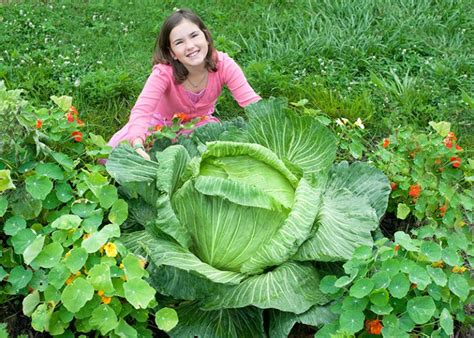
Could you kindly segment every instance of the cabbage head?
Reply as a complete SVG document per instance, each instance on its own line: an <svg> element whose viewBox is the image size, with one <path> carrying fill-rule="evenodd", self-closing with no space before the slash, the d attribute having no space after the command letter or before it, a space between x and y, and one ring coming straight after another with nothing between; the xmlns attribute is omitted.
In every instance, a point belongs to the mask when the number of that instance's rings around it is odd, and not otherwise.
<svg viewBox="0 0 474 338"><path fill-rule="evenodd" d="M313 117L297 115L288 111L282 100L260 101L247 108L248 122L207 125L196 130L191 138L156 152L153 161L146 161L136 154L130 146L120 145L112 154L107 164L107 170L123 187L133 205L132 220L142 224L142 230L129 233L123 240L129 249L148 255L152 263L150 267L154 285L160 293L181 302L178 308L180 324L170 332L170 336L237 337L264 336L262 309L270 309L270 336L286 336L295 322L300 321L303 316L316 325L332 320L334 316L323 305L329 301L319 290L320 275L313 262L347 261L358 246L373 244L372 234L386 209L390 184L381 172L365 163L334 163L336 155L336 140L331 131Z"/></svg>

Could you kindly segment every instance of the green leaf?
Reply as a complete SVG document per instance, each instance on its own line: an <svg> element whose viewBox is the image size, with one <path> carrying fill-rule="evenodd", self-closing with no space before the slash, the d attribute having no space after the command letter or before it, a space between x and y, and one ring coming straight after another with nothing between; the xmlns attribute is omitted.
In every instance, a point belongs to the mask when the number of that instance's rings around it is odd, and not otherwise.
<svg viewBox="0 0 474 338"><path fill-rule="evenodd" d="M73 170L75 165L72 159L67 155L63 153L52 152L51 154L56 161L65 169L68 171L72 171Z"/></svg>
<svg viewBox="0 0 474 338"><path fill-rule="evenodd" d="M127 219L128 215L128 205L123 199L119 199L114 202L112 206L108 217L109 221L115 224L120 225Z"/></svg>
<svg viewBox="0 0 474 338"><path fill-rule="evenodd" d="M390 314L393 310L393 307L389 305L391 304L386 304L381 306L375 304L371 305L370 310L371 311L378 315L386 315Z"/></svg>
<svg viewBox="0 0 474 338"><path fill-rule="evenodd" d="M68 96L59 96L61 97L56 96L52 95L54 96L50 96L50 98L59 108L65 112L68 112L72 104L72 97Z"/></svg>
<svg viewBox="0 0 474 338"><path fill-rule="evenodd" d="M342 309L345 310L349 310L364 311L369 303L369 299L366 297L360 299L352 297L353 296L346 296L342 304Z"/></svg>
<svg viewBox="0 0 474 338"><path fill-rule="evenodd" d="M453 328L454 326L453 319L448 309L447 308L443 308L440 315L440 325L443 329L447 335L453 335Z"/></svg>
<svg viewBox="0 0 474 338"><path fill-rule="evenodd" d="M402 231L397 231L394 236L395 238L395 242L400 245L405 249L408 251L412 251L417 252L419 251L419 248L409 235Z"/></svg>
<svg viewBox="0 0 474 338"><path fill-rule="evenodd" d="M8 201L6 197L4 196L0 196L0 217L3 217L8 207Z"/></svg>
<svg viewBox="0 0 474 338"><path fill-rule="evenodd" d="M22 307L23 313L27 316L31 316L37 306L40 302L40 298L39 293L37 290L35 290L24 298L22 302Z"/></svg>
<svg viewBox="0 0 474 338"><path fill-rule="evenodd" d="M93 311L90 320L90 324L95 328L99 330L102 335L106 335L109 332L117 327L119 323L117 316L114 310L109 306L105 304L101 304Z"/></svg>
<svg viewBox="0 0 474 338"><path fill-rule="evenodd" d="M106 293L110 293L114 291L114 287L112 283L110 271L110 266L106 264L102 263L96 265L90 269L88 274L87 279L92 285L96 290L102 290Z"/></svg>
<svg viewBox="0 0 474 338"><path fill-rule="evenodd" d="M428 272L428 273L434 282L438 285L443 287L445 286L447 282L447 278L445 273L444 272L441 268L432 268L434 267L428 265L426 268Z"/></svg>
<svg viewBox="0 0 474 338"><path fill-rule="evenodd" d="M177 326L168 333L172 337L204 337L208 338L231 337L240 337L265 338L263 326L262 310L252 307L241 309L222 309L214 311L202 311L197 303L184 303L176 309L178 314L179 322Z"/></svg>
<svg viewBox="0 0 474 338"><path fill-rule="evenodd" d="M340 328L350 334L354 334L362 329L364 325L364 321L365 317L364 313L361 311L344 311L341 315L339 320L340 326Z"/></svg>
<svg viewBox="0 0 474 338"><path fill-rule="evenodd" d="M62 215L54 221L51 225L52 228L63 229L67 230L72 229L78 228L82 220L81 218L75 215Z"/></svg>
<svg viewBox="0 0 474 338"><path fill-rule="evenodd" d="M386 271L378 271L378 272L374 274L371 278L374 283L374 289L377 289L386 288L390 285L391 279L391 275Z"/></svg>
<svg viewBox="0 0 474 338"><path fill-rule="evenodd" d="M6 190L10 189L14 189L16 188L10 176L10 170L7 170L3 169L1 170L0 171L0 192L4 192Z"/></svg>
<svg viewBox="0 0 474 338"><path fill-rule="evenodd" d="M436 310L436 306L433 300L430 296L422 296L420 297L415 297L409 300L407 304L407 310L410 317L416 324L422 324L426 323L431 319L434 314Z"/></svg>
<svg viewBox="0 0 474 338"><path fill-rule="evenodd" d="M447 247L443 249L442 254L442 260L449 265L454 266L458 266L462 265L463 261L462 260L458 254L456 249L451 247Z"/></svg>
<svg viewBox="0 0 474 338"><path fill-rule="evenodd" d="M422 253L428 257L428 259L432 262L438 261L441 259L441 255L442 251L440 245L434 242L428 241L423 241L423 242L420 248Z"/></svg>
<svg viewBox="0 0 474 338"><path fill-rule="evenodd" d="M372 291L369 297L371 302L376 305L379 306L384 306L388 304L389 298L389 294L387 290L383 289L377 289L373 291Z"/></svg>
<svg viewBox="0 0 474 338"><path fill-rule="evenodd" d="M354 250L353 257L354 258L364 260L366 260L372 257L372 247L368 246L360 246Z"/></svg>
<svg viewBox="0 0 474 338"><path fill-rule="evenodd" d="M49 284L53 285L57 290L61 289L64 284L69 277L70 276L70 272L64 264L60 263L51 269L48 275L48 280Z"/></svg>
<svg viewBox="0 0 474 338"><path fill-rule="evenodd" d="M417 288L421 290L425 289L431 282L431 279L425 268L419 265L415 265L411 270L409 273L409 278L411 282L417 284Z"/></svg>
<svg viewBox="0 0 474 338"><path fill-rule="evenodd" d="M115 186L110 185L106 185L101 187L98 192L98 196L100 204L102 208L107 209L111 207L116 202L118 198L117 189Z"/></svg>
<svg viewBox="0 0 474 338"><path fill-rule="evenodd" d="M54 305L53 305L49 303L42 303L44 304L40 304L32 314L32 320L31 325L35 330L40 332L47 331L49 330L49 326L52 314L54 310Z"/></svg>
<svg viewBox="0 0 474 338"><path fill-rule="evenodd" d="M470 288L468 283L462 275L454 273L449 276L448 283L448 288L464 302L467 298L469 294Z"/></svg>
<svg viewBox="0 0 474 338"><path fill-rule="evenodd" d="M89 237L81 243L81 248L82 247L89 253L93 253L98 251L110 238L115 237L120 237L120 227L116 224L108 224L102 228L99 232L94 233Z"/></svg>
<svg viewBox="0 0 474 338"><path fill-rule="evenodd" d="M140 279L133 279L129 280L123 284L124 291L126 300L137 309L142 308L147 308L150 302L154 299L156 291L145 281Z"/></svg>
<svg viewBox="0 0 474 338"><path fill-rule="evenodd" d="M87 252L84 248L80 247L77 247L72 249L64 260L64 263L71 273L75 273L83 267L88 257L88 253Z"/></svg>
<svg viewBox="0 0 474 338"><path fill-rule="evenodd" d="M358 298L362 298L366 296L372 291L374 284L372 280L368 278L363 278L354 283L350 289L350 292L349 292L352 297Z"/></svg>
<svg viewBox="0 0 474 338"><path fill-rule="evenodd" d="M55 193L58 200L64 203L68 202L70 200L74 197L74 193L71 187L68 183L64 182L60 183L58 183L55 188Z"/></svg>
<svg viewBox="0 0 474 338"><path fill-rule="evenodd" d="M410 288L411 283L410 282L404 273L397 273L393 278L390 284L389 289L390 293L394 297L400 299L404 298L407 294Z"/></svg>
<svg viewBox="0 0 474 338"><path fill-rule="evenodd" d="M334 284L337 278L333 275L326 275L320 282L319 287L322 292L328 294L334 294L338 292L340 288L337 287L336 288Z"/></svg>
<svg viewBox="0 0 474 338"><path fill-rule="evenodd" d="M381 269L387 273L392 277L396 275L400 270L400 262L396 259L388 259L382 263Z"/></svg>
<svg viewBox="0 0 474 338"><path fill-rule="evenodd" d="M51 191L53 187L53 183L48 177L35 175L34 176L30 176L26 178L25 183L26 181L26 190L30 193L33 198L40 200L44 200Z"/></svg>
<svg viewBox="0 0 474 338"><path fill-rule="evenodd" d="M397 206L397 218L400 219L405 220L408 215L409 214L411 210L407 205L403 203L399 203Z"/></svg>
<svg viewBox="0 0 474 338"><path fill-rule="evenodd" d="M79 277L75 279L72 283L66 286L61 295L61 300L68 311L75 313L79 311L87 302L93 298L94 293L94 289L91 284L84 279Z"/></svg>
<svg viewBox="0 0 474 338"><path fill-rule="evenodd" d="M26 228L26 222L24 218L20 216L15 215L7 219L5 223L3 228L3 232L7 235L11 236L15 236L18 232Z"/></svg>
<svg viewBox="0 0 474 338"><path fill-rule="evenodd" d="M15 266L10 272L10 274L8 278L8 281L12 286L14 290L19 290L23 288L29 283L33 276L33 272L30 270L25 269L23 266Z"/></svg>
<svg viewBox="0 0 474 338"><path fill-rule="evenodd" d="M24 250L23 255L25 263L26 264L28 265L38 256L42 249L44 244L45 238L44 236L40 235Z"/></svg>
<svg viewBox="0 0 474 338"><path fill-rule="evenodd" d="M165 307L165 308L160 309L155 315L155 322L157 326L159 329L167 332L173 329L178 323L178 315L175 309Z"/></svg>
<svg viewBox="0 0 474 338"><path fill-rule="evenodd" d="M52 268L59 262L62 257L63 252L63 248L61 244L57 242L52 242L44 247L35 259L30 264L34 267Z"/></svg>
<svg viewBox="0 0 474 338"><path fill-rule="evenodd" d="M51 163L39 163L35 168L36 174L39 176L43 176L51 178L51 179L60 180L64 179L64 176L63 171L57 164Z"/></svg>
<svg viewBox="0 0 474 338"><path fill-rule="evenodd" d="M98 204L87 201L81 201L79 202L74 202L71 207L71 209L72 213L82 218L85 218L89 216L94 212L97 205Z"/></svg>
<svg viewBox="0 0 474 338"><path fill-rule="evenodd" d="M146 275L146 272L143 267L140 261L140 257L139 259L136 255L128 254L123 260L122 262L124 266L125 275L126 275L128 279L141 278Z"/></svg>
<svg viewBox="0 0 474 338"><path fill-rule="evenodd" d="M442 121L438 122L430 121L429 124L440 136L445 137L447 136L451 128L451 124L448 122Z"/></svg>
<svg viewBox="0 0 474 338"><path fill-rule="evenodd" d="M138 335L137 330L136 330L125 321L124 319L120 318L117 326L114 331L115 334L122 338L134 338L138 337Z"/></svg>

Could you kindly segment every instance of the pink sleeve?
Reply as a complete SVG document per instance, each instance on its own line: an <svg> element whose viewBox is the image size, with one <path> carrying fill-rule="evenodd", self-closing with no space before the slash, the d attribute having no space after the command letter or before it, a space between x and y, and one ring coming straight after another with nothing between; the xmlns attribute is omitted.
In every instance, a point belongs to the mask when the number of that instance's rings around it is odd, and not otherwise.
<svg viewBox="0 0 474 338"><path fill-rule="evenodd" d="M222 67L224 84L226 84L232 94L234 98L241 107L244 107L250 104L261 100L261 97L254 92L253 88L249 84L243 72L237 63L231 58L225 54L223 54Z"/></svg>
<svg viewBox="0 0 474 338"><path fill-rule="evenodd" d="M148 79L131 112L128 124L128 132L127 139L131 141L138 137L142 137L143 138L149 127L151 127L152 116L156 109L156 107L170 83L171 78L170 77L165 70L161 69L160 65L156 65Z"/></svg>

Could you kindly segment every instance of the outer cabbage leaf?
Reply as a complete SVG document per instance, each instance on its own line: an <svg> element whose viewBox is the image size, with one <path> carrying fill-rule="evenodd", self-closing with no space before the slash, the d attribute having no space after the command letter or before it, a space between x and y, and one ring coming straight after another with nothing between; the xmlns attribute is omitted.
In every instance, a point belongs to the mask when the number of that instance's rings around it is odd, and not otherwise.
<svg viewBox="0 0 474 338"><path fill-rule="evenodd" d="M344 162L332 169L328 180L322 189L323 193L322 204L316 221L315 234L304 243L293 258L297 260L337 261L350 259L354 250L361 245L373 245L371 231L376 229L379 223L379 217L375 208L379 208L379 212L382 213L387 202L388 194L388 183L385 177L377 170L359 162L349 166Z"/></svg>
<svg viewBox="0 0 474 338"><path fill-rule="evenodd" d="M192 303L182 305L176 309L178 314L179 322L177 326L168 333L172 337L182 337L186 338L191 337L221 338L236 337L265 337L263 326L262 310L250 307L241 309L227 309L212 311L202 311L197 303Z"/></svg>
<svg viewBox="0 0 474 338"><path fill-rule="evenodd" d="M249 116L249 123L248 128L249 142L260 144L276 153L280 159L286 163L290 163L299 167L304 171L305 175L310 175L327 171L335 160L336 154L336 140L332 133L315 119L308 116L299 116L293 113L288 112L284 112L285 104L282 100L262 100L246 108L247 115Z"/></svg>
<svg viewBox="0 0 474 338"><path fill-rule="evenodd" d="M250 277L239 284L234 286L228 285L220 285L212 295L203 301L203 308L208 310L227 308L238 308L252 305L262 309L269 308L277 309L288 312L301 313L306 311L312 306L316 304L324 304L328 302L328 298L319 290L319 275L313 266L308 263L299 263L290 261L279 266L272 271Z"/></svg>

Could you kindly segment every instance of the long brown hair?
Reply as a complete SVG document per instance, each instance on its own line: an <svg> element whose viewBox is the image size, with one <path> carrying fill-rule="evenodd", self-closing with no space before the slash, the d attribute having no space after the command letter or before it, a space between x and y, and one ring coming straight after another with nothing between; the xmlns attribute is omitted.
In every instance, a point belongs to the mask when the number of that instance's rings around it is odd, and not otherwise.
<svg viewBox="0 0 474 338"><path fill-rule="evenodd" d="M197 25L204 34L209 45L208 52L205 58L205 66L207 70L213 72L217 71L217 53L213 45L213 41L209 31L202 21L194 12L189 9L178 9L166 19L161 29L156 42L152 62L153 65L160 64L170 64L173 68L174 79L179 83L185 81L189 73L185 66L180 61L173 59L171 52L170 35L171 31L185 19Z"/></svg>

